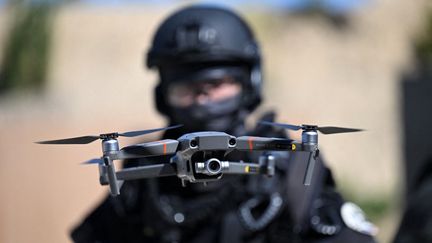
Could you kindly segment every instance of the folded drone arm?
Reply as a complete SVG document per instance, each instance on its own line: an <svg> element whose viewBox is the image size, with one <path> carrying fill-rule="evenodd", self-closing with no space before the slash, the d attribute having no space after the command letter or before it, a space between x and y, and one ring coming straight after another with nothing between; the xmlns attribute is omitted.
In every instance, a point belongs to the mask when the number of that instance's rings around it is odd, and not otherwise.
<svg viewBox="0 0 432 243"><path fill-rule="evenodd" d="M155 178L169 176L174 176L178 174L174 163L164 163L162 164L158 164L142 166L128 168L118 171L115 173L117 180L123 181L126 180L144 179L149 178ZM261 165L256 163L238 162L224 161L220 161L227 165L221 172L223 174L268 174L268 169L267 165ZM101 185L106 185L110 182L106 175L100 178Z"/></svg>
<svg viewBox="0 0 432 243"><path fill-rule="evenodd" d="M124 169L116 172L116 176L118 180L130 180L161 177L169 176L173 176L177 174L176 172L175 165L170 163L164 163L162 164L148 165L144 166L140 166L129 168ZM108 184L108 177L103 176L100 181L102 185Z"/></svg>
<svg viewBox="0 0 432 243"><path fill-rule="evenodd" d="M237 138L237 142L236 149L242 151L290 151L294 152L301 151L309 151L307 145L306 147L300 142L293 140L289 139L275 138L260 137L248 136L242 136Z"/></svg>
<svg viewBox="0 0 432 243"><path fill-rule="evenodd" d="M222 173L225 174L260 174L263 170L262 166L256 163L235 162L230 162L226 161L229 163L229 167Z"/></svg>
<svg viewBox="0 0 432 243"><path fill-rule="evenodd" d="M315 165L316 160L319 154L319 152L317 144L303 144L294 140L286 139L258 137L245 136L237 138L237 144L236 149L238 150L247 151L262 150L266 151L270 150L279 151L302 152L310 152L307 168L304 179L304 185L310 185Z"/></svg>
<svg viewBox="0 0 432 243"><path fill-rule="evenodd" d="M168 139L157 141L137 144L125 147L118 151L119 152L115 155L115 159L118 160L137 158L166 155L172 154L176 153L178 146L179 142L176 140Z"/></svg>

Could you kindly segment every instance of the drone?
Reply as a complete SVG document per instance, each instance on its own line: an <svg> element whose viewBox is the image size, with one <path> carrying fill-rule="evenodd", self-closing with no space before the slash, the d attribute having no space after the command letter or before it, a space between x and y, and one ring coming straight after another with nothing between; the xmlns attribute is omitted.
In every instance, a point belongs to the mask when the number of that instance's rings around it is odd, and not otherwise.
<svg viewBox="0 0 432 243"><path fill-rule="evenodd" d="M120 195L120 188L124 180L130 180L171 176L177 176L181 180L183 187L188 183L206 183L221 179L224 174L246 175L265 175L271 177L275 172L275 158L272 154L261 155L258 162L232 161L223 160L226 155L233 151L273 151L306 152L310 154L303 182L306 186L310 185L317 157L319 156L318 141L318 132L329 134L344 133L362 131L362 129L347 128L330 126L322 127L315 125L294 125L264 121L260 121L259 124L283 128L296 131L302 130L302 141L291 140L293 139L250 136L236 137L223 132L209 131L189 133L183 135L177 139L167 139L136 144L120 148L118 140L119 137L135 137L155 132L178 128L183 125L178 125L161 128L120 133L116 132L97 135L85 136L54 140L35 142L41 144L87 144L101 139L102 147L102 157L85 161L84 164L97 164L99 168L99 180L101 185L108 185L112 196ZM125 168L116 172L113 161L117 160L132 159L165 155L170 156L169 162Z"/></svg>

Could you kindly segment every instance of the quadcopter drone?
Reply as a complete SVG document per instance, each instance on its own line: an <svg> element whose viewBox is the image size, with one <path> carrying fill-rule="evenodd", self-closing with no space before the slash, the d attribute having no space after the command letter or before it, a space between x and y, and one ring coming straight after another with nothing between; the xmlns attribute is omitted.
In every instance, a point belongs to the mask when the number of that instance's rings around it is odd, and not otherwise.
<svg viewBox="0 0 432 243"><path fill-rule="evenodd" d="M123 181L128 180L169 176L177 176L185 187L186 182L195 183L205 183L221 179L223 174L260 174L270 176L275 174L275 157L270 154L260 156L258 163L239 161L225 161L223 157L233 151L276 151L305 152L309 153L308 163L304 178L303 185L310 185L316 160L319 154L318 143L318 131L324 134L330 134L363 131L359 129L336 127L319 127L315 125L294 125L262 121L259 124L274 126L297 131L302 129L302 141L297 141L289 139L248 136L236 137L223 132L206 131L185 134L176 140L168 139L131 145L120 149L117 137L133 137L160 131L177 128L182 125L161 128L121 133L109 133L96 136L84 136L64 139L36 142L40 144L87 144L97 140L102 140L102 149L103 155L99 158L89 160L84 164L99 164L100 185L109 185L112 196L120 195L120 187ZM113 161L120 160L156 156L171 155L169 162L132 167L116 171Z"/></svg>

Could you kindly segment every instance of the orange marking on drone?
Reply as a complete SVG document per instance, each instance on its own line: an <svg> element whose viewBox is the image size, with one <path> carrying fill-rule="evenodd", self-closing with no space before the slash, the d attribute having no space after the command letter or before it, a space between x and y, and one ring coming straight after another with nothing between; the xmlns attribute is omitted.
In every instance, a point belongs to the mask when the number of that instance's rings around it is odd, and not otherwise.
<svg viewBox="0 0 432 243"><path fill-rule="evenodd" d="M163 154L166 155L167 151L167 144L165 143L163 143Z"/></svg>
<svg viewBox="0 0 432 243"><path fill-rule="evenodd" d="M167 146L166 141L165 143L162 139L162 141L155 141L159 144L162 144L163 146L163 155L166 155L167 151Z"/></svg>
<svg viewBox="0 0 432 243"><path fill-rule="evenodd" d="M249 149L252 150L253 150L253 138L251 137L249 137L248 141Z"/></svg>

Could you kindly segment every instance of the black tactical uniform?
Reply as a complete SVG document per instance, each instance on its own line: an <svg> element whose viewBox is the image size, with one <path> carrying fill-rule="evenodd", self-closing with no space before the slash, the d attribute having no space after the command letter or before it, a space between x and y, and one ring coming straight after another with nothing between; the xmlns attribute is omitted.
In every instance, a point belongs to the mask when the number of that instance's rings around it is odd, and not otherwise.
<svg viewBox="0 0 432 243"><path fill-rule="evenodd" d="M221 180L204 185L200 184L190 184L186 187L182 187L179 179L175 177L139 180L125 182L118 197L107 197L72 233L72 239L76 242L263 242L375 242L367 231L360 233L346 226L340 212L344 201L336 191L331 174L319 159L310 188L302 184L308 154L290 154L286 152L272 152L276 159L276 174L270 178L263 176L224 176ZM245 118L261 102L261 73L259 48L248 26L239 16L228 10L211 7L194 6L178 11L163 22L156 34L147 61L148 67L157 67L162 80L155 90L158 110L168 117L171 124L184 123L184 128L166 131L163 137L175 139L186 133L203 130L224 131L234 136L247 135L274 137L287 137L283 131L261 125L248 132L245 127ZM198 82L204 79L215 79L230 76L242 84L242 94L220 102L201 105L193 105L184 110L167 104L165 94L170 84L177 82ZM225 156L230 160L257 161L260 153L233 152ZM125 167L168 161L168 157L125 161ZM274 113L268 113L261 120L274 121Z"/></svg>
<svg viewBox="0 0 432 243"><path fill-rule="evenodd" d="M432 106L432 98L431 94L432 86L432 66L430 62L432 59L432 53L427 51L421 46L430 46L432 42L432 35L429 34L429 38L427 38L417 46L418 50L415 54L417 58L416 69L403 76L402 83L403 111L404 123L405 175L406 190L404 198L405 207L400 226L393 242L398 243L427 242L432 242L432 212L431 208L432 194L432 144L430 140L432 133L431 129L423 129L429 127L432 122L432 116L424 108ZM430 21L429 28L432 27L432 21Z"/></svg>

